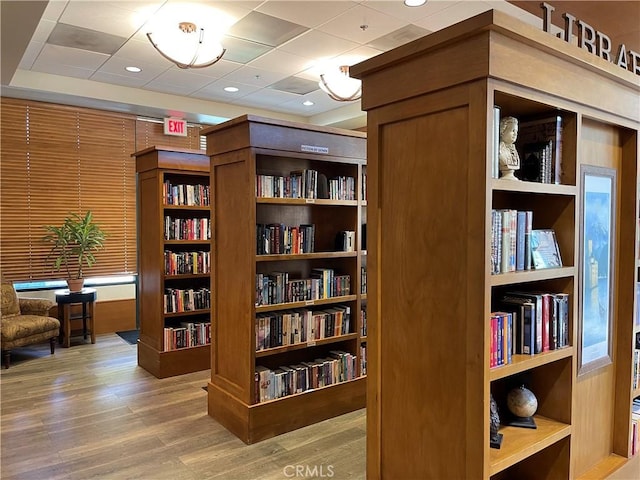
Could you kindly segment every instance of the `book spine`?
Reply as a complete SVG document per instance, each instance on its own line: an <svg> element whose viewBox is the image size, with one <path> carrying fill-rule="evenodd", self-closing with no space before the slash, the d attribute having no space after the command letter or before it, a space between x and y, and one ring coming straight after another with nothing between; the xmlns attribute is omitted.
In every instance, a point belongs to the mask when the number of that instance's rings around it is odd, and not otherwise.
<svg viewBox="0 0 640 480"><path fill-rule="evenodd" d="M521 271L525 270L525 251L526 219L526 211L517 211L517 224L516 247L516 271Z"/></svg>

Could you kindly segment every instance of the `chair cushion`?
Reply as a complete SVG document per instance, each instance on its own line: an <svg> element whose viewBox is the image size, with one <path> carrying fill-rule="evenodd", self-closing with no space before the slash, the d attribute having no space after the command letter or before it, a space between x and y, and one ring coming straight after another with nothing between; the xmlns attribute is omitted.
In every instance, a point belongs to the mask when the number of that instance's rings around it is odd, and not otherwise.
<svg viewBox="0 0 640 480"><path fill-rule="evenodd" d="M5 317L19 314L20 310L18 298L15 289L11 283L1 283L1 302L0 306L1 312L2 317Z"/></svg>
<svg viewBox="0 0 640 480"><path fill-rule="evenodd" d="M50 332L57 332L60 327L60 322L56 319L52 317L48 317L32 315L19 315L7 318L3 318L2 322L1 335L2 342L9 341L19 338L24 338L43 333Z"/></svg>

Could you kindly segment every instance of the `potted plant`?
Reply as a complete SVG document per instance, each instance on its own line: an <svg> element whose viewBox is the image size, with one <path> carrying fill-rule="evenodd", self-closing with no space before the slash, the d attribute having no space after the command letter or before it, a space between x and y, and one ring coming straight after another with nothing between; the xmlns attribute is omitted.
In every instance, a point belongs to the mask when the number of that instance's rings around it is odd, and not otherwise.
<svg viewBox="0 0 640 480"><path fill-rule="evenodd" d="M84 282L83 267L91 268L96 260L93 253L104 247L106 235L99 225L94 222L92 212L88 210L84 216L73 213L66 217L61 225L48 225L44 227L48 233L43 237L44 241L52 244L48 259L53 258L53 269L58 270L64 269L67 273L67 281L70 291L74 292L82 290Z"/></svg>

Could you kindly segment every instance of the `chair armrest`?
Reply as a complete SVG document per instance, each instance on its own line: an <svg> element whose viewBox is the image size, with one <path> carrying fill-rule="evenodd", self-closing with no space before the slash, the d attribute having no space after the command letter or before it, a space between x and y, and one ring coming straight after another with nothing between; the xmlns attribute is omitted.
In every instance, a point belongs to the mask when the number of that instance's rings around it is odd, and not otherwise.
<svg viewBox="0 0 640 480"><path fill-rule="evenodd" d="M49 310L57 304L52 301L46 299L34 298L19 298L20 312L25 315L32 315L49 316Z"/></svg>

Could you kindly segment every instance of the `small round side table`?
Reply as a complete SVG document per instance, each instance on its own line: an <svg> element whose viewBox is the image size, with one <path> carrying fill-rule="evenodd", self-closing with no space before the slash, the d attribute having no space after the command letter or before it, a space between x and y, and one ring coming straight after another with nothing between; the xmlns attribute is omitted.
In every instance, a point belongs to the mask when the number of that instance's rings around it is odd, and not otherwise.
<svg viewBox="0 0 640 480"><path fill-rule="evenodd" d="M95 329L94 308L97 295L97 290L94 288L84 288L79 292L71 292L67 289L65 290L55 290L56 303L58 304L58 316L61 321L62 325L61 339L64 347L70 347L71 327L71 306L74 304L82 304L82 317L76 318L82 318L83 326L83 336L86 341L87 337L87 320L89 323L89 327L91 338L91 343L95 345Z"/></svg>

